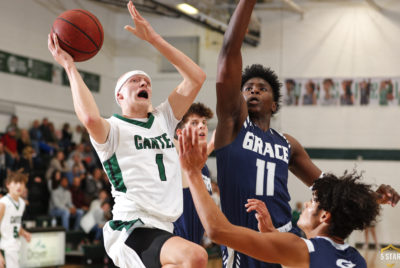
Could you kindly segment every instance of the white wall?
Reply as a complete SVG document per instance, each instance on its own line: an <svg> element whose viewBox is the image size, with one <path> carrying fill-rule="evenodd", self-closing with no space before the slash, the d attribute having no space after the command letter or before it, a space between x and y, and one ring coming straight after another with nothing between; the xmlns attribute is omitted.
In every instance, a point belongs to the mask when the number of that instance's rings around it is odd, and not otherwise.
<svg viewBox="0 0 400 268"><path fill-rule="evenodd" d="M275 69L280 77L353 77L372 76L377 77L400 76L399 64L400 54L400 2L387 0L377 1L387 10L381 13L367 5L366 1L351 0L325 2L301 0L297 1L307 11L302 19L298 14L276 10L256 10L262 22L260 46L256 47L243 45L244 64L261 63ZM158 73L160 55L149 45L121 29L132 20L126 11L84 0L65 1L45 0L1 0L0 5L0 49L25 56L53 62L47 48L47 34L54 19L65 9L82 8L92 11L101 21L105 30L105 42L101 51L94 59L77 65L79 69L101 74L101 92L93 94L103 115L107 116L119 110L113 101L113 89L116 78L121 74L132 69L143 69L152 76L154 89L153 104L159 104L180 81L179 75ZM396 107L284 107L272 124L278 129L293 135L306 147L399 149L400 123L400 109ZM48 117L52 120L60 120L58 127L66 120L76 122L70 93L68 88L7 74L0 73L0 101L6 101L14 105L22 127L27 127L34 118ZM184 20L158 17L150 14L143 14L162 36L191 36L196 35L200 37L200 66L207 72L207 81L197 99L215 108L215 84L217 56L221 45L222 36ZM366 178L378 184L387 183L399 189L399 162L382 162L366 161L359 164L361 169L366 169ZM398 243L400 236L398 229L398 208L384 208L382 222L377 226L381 242ZM340 174L344 169L353 168L353 161L325 161L317 160L317 164L324 170L330 170ZM306 187L297 185L297 179L291 177L289 186L294 201L309 199L309 193ZM216 118L210 125L215 126ZM360 239L355 234L354 240Z"/></svg>

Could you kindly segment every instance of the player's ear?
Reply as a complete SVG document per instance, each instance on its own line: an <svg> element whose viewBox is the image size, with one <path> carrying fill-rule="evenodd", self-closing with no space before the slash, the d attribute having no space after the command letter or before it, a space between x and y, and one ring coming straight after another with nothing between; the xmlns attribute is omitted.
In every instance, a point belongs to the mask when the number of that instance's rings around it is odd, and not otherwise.
<svg viewBox="0 0 400 268"><path fill-rule="evenodd" d="M331 220L331 213L327 211L323 210L322 214L320 216L320 220L321 222L329 224Z"/></svg>
<svg viewBox="0 0 400 268"><path fill-rule="evenodd" d="M277 108L276 102L273 102L272 105L271 109L273 113L275 113Z"/></svg>

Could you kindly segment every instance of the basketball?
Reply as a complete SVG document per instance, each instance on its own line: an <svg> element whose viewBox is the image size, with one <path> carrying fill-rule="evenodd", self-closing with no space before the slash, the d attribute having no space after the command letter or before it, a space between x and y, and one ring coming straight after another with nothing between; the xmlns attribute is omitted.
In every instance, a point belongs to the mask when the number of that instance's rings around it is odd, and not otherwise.
<svg viewBox="0 0 400 268"><path fill-rule="evenodd" d="M56 18L52 26L51 33L57 33L59 44L61 48L71 55L76 62L86 61L96 55L103 45L104 34L102 26L99 20L91 12L81 9L72 9L74 10L69 10L62 13Z"/></svg>

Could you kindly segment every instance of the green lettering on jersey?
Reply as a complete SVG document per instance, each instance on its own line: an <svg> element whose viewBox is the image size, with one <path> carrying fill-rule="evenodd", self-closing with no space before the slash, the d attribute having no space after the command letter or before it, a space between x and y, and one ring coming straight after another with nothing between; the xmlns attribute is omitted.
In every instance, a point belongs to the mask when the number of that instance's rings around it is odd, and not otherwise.
<svg viewBox="0 0 400 268"><path fill-rule="evenodd" d="M170 139L168 138L166 133L162 134L162 137L167 146L167 148L173 148L174 146Z"/></svg>
<svg viewBox="0 0 400 268"><path fill-rule="evenodd" d="M154 149L160 149L159 145L156 139L154 138L150 138L151 142L151 148Z"/></svg>
<svg viewBox="0 0 400 268"><path fill-rule="evenodd" d="M143 148L146 149L151 149L151 144L149 139L145 138L143 138Z"/></svg>
<svg viewBox="0 0 400 268"><path fill-rule="evenodd" d="M161 145L163 150L165 147L165 145L163 141L162 142L162 137L161 136L158 136L154 138L157 139Z"/></svg>
<svg viewBox="0 0 400 268"><path fill-rule="evenodd" d="M143 145L140 143L139 143L142 139L142 137L138 135L135 135L134 137L135 145L137 150L143 149Z"/></svg>

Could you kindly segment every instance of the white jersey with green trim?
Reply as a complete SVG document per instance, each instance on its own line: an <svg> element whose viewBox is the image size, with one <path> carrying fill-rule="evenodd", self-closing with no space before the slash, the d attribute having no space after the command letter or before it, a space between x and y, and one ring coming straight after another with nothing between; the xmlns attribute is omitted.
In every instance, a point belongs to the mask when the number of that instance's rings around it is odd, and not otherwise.
<svg viewBox="0 0 400 268"><path fill-rule="evenodd" d="M173 135L178 121L175 117L168 101L165 101L154 110L145 120L139 119L128 119L116 114L107 120L111 127L105 144L98 144L91 138L92 143L100 159L112 185L112 194L115 199L115 204L113 208L113 220L130 221L140 218L145 226L157 228L172 232L173 228L172 223L181 215L183 208L183 203L180 166L178 155L173 143Z"/></svg>
<svg viewBox="0 0 400 268"><path fill-rule="evenodd" d="M0 248L5 251L14 250L20 250L21 244L19 237L20 227L21 229L22 216L25 209L25 203L23 199L19 197L17 202L8 194L0 198L0 202L4 204L5 206L4 214L1 221L0 226L1 239L0 240Z"/></svg>

